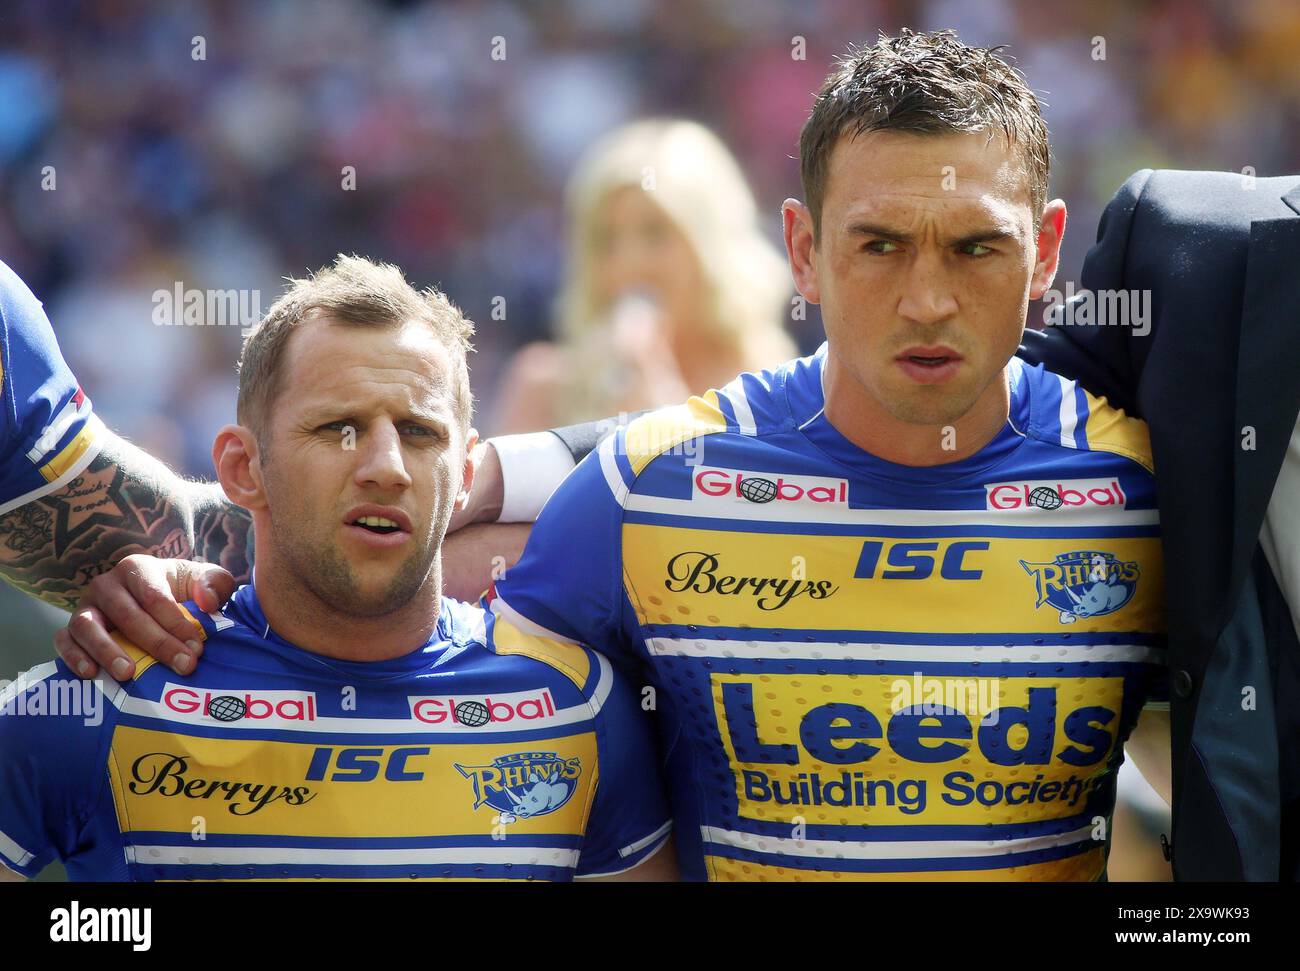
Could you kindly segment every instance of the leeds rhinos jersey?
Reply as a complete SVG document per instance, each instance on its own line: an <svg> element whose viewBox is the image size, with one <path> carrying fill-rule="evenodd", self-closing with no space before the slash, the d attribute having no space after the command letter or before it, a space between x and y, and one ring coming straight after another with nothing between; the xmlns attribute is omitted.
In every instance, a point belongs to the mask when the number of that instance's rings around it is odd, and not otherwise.
<svg viewBox="0 0 1300 971"><path fill-rule="evenodd" d="M90 402L63 361L50 324L38 300L10 268L0 262L0 515L65 486L92 461L103 443L104 429L92 412Z"/></svg>
<svg viewBox="0 0 1300 971"><path fill-rule="evenodd" d="M8 688L0 714L0 860L29 877L59 857L73 880L292 879L485 879L559 880L619 872L642 863L665 842L670 825L650 720L605 658L585 648L494 630L494 620L477 607L444 599L436 633L424 648L390 662L346 662L301 651L271 632L251 586L244 586L221 614L207 615L186 604L208 642L197 672L182 678L136 650L137 680L80 682L59 662L42 665ZM100 704L80 694L82 684Z"/></svg>
<svg viewBox="0 0 1300 971"><path fill-rule="evenodd" d="M582 462L543 509L522 559L494 589L498 625L598 644L616 662L642 666L659 691L682 868L688 877L718 880L1061 880L1102 878L1121 749L1145 703L1164 697L1163 579L1147 429L1064 378L1013 359L1008 369L1010 420L987 447L963 461L927 468L903 467L865 454L841 435L823 415L823 348L816 354L632 421Z"/></svg>

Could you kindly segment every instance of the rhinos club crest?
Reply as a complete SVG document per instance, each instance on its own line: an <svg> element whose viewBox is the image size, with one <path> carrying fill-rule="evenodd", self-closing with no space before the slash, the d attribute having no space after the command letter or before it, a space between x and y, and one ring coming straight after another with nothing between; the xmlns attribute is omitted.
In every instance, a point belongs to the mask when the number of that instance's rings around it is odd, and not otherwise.
<svg viewBox="0 0 1300 971"><path fill-rule="evenodd" d="M457 770L474 784L475 810L486 805L498 811L503 824L554 812L567 803L573 794L582 770L579 758L563 759L553 752L511 754L497 757L489 765L469 766L454 764Z"/></svg>
<svg viewBox="0 0 1300 971"><path fill-rule="evenodd" d="M1114 554L1096 551L1077 551L1057 555L1051 563L1035 563L1020 561L1022 568L1036 580L1038 607L1048 604L1058 609L1061 624L1073 623L1079 619L1106 615L1121 609L1132 599L1140 574L1138 562L1120 560Z"/></svg>

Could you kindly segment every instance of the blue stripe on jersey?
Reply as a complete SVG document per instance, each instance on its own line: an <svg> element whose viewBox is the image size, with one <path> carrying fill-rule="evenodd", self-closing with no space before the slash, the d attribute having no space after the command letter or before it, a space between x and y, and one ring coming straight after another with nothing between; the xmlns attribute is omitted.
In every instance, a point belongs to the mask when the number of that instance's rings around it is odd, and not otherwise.
<svg viewBox="0 0 1300 971"><path fill-rule="evenodd" d="M647 637L665 637L686 640L699 639L701 629L719 641L739 641L831 643L875 643L901 645L972 645L1046 647L1070 645L1088 645L1129 644L1154 647L1165 646L1165 635L1146 632L1068 632L1051 635L985 632L962 634L907 631L779 628L701 627L697 625L647 624L641 627Z"/></svg>
<svg viewBox="0 0 1300 971"><path fill-rule="evenodd" d="M836 870L847 872L901 873L905 872L989 870L1024 866L1063 859L1096 849L1100 844L1086 840L1078 843L1027 852L992 855L986 857L912 858L900 860L857 860L838 856L832 861ZM707 853L747 862L810 870L824 870L828 861L819 857L809 858L777 853L766 853L705 841L704 846Z"/></svg>
<svg viewBox="0 0 1300 971"><path fill-rule="evenodd" d="M582 688L584 694L589 697L594 697L602 675L602 667L599 659L592 651L586 651L589 664L588 673Z"/></svg>
<svg viewBox="0 0 1300 971"><path fill-rule="evenodd" d="M1086 395L1082 387L1075 383L1074 388L1075 405L1077 416L1077 421L1074 438L1077 447L1081 450L1087 450L1089 446L1086 434L1086 428L1089 412Z"/></svg>
<svg viewBox="0 0 1300 971"><path fill-rule="evenodd" d="M362 865L243 864L239 865L191 864L161 864L138 863L137 867L151 880L198 880L202 881L312 879L352 880L440 878L454 880L527 880L552 882L571 880L572 871L564 867L505 864Z"/></svg>
<svg viewBox="0 0 1300 971"><path fill-rule="evenodd" d="M718 401L719 410L726 421L727 431L738 434L740 430L733 405L729 397L723 391L719 391L716 396Z"/></svg>
<svg viewBox="0 0 1300 971"><path fill-rule="evenodd" d="M1039 661L1012 661L997 659L986 661L954 662L923 659L925 678L950 677L963 680L977 678L1134 678L1147 676L1155 665L1146 661L1065 661L1047 657ZM771 674L775 672L817 675L844 674L897 676L906 679L918 674L919 661L866 659L860 657L849 659L825 658L814 659L777 657L765 658L719 657L704 655L714 666L730 673ZM676 662L685 669L699 662L698 656L661 655L656 659L667 666Z"/></svg>
<svg viewBox="0 0 1300 971"><path fill-rule="evenodd" d="M1061 440L1061 416L1062 390L1060 381L1054 374L1036 383L1032 416L1031 433L1040 439L1058 444Z"/></svg>
<svg viewBox="0 0 1300 971"><path fill-rule="evenodd" d="M461 744L488 740L505 744L535 745L546 739L567 738L591 732L590 720L567 725L530 730L470 735L466 733L439 733L435 731L398 730L396 720L393 728L350 732L304 731L260 727L233 729L219 725L198 725L177 719L121 712L116 720L120 724L152 730L173 731L194 737L232 740L241 739L324 745L358 745L363 740L383 739L384 744Z"/></svg>
<svg viewBox="0 0 1300 971"><path fill-rule="evenodd" d="M629 457L627 453L626 434L626 428L621 428L616 431L613 441L615 465L625 486L630 488L635 479L635 475L632 470Z"/></svg>
<svg viewBox="0 0 1300 971"><path fill-rule="evenodd" d="M1012 840L1053 835L1070 832L1092 825L1095 814L1085 811L1067 817L1030 823L954 825L894 824L844 825L805 823L803 836L808 840L840 840L858 842L883 842L986 839L995 840ZM791 833L790 822L745 819L736 824L736 830L776 838L788 838Z"/></svg>
<svg viewBox="0 0 1300 971"><path fill-rule="evenodd" d="M500 847L504 841L487 833L420 837L319 837L313 836L209 833L204 834L203 844L212 846L287 847L310 847L330 849L382 849L460 847ZM508 841L509 846L527 846L545 848L578 849L582 843L581 836L560 834L520 834L509 834ZM193 846L196 840L190 832L134 830L131 834L131 844L138 845Z"/></svg>

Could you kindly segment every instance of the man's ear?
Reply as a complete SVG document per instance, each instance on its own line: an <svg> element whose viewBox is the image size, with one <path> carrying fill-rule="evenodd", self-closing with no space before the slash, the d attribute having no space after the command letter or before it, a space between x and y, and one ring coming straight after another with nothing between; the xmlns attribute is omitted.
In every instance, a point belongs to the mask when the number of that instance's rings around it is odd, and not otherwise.
<svg viewBox="0 0 1300 971"><path fill-rule="evenodd" d="M256 435L249 429L243 426L231 424L225 426L218 432L213 445L213 459L218 479L227 497L236 505L249 510L265 508L267 504L262 474L261 461Z"/></svg>
<svg viewBox="0 0 1300 971"><path fill-rule="evenodd" d="M814 224L810 211L802 202L791 198L783 203L782 208L784 241L793 278L798 291L809 303L820 304L820 290L817 282L816 261L816 248L814 240Z"/></svg>
<svg viewBox="0 0 1300 971"><path fill-rule="evenodd" d="M1051 286L1058 267L1060 251L1067 219L1066 204L1059 198L1046 203L1038 230L1034 269L1032 275L1029 296L1031 300L1039 300Z"/></svg>
<svg viewBox="0 0 1300 971"><path fill-rule="evenodd" d="M456 509L464 509L469 501L470 493L476 470L476 464L474 460L474 451L478 443L479 437L477 430L472 427L469 431L465 446L465 460L463 465L461 489L456 497L455 504Z"/></svg>

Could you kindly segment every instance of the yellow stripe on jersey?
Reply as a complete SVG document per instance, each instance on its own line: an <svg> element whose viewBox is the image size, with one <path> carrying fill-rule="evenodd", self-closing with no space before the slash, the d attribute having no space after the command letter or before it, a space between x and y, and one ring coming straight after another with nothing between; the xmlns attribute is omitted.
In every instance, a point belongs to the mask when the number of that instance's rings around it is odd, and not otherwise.
<svg viewBox="0 0 1300 971"><path fill-rule="evenodd" d="M40 468L40 472L47 482L53 482L69 471L99 437L107 432L99 418L93 414L88 417L81 430L68 445L47 463Z"/></svg>
<svg viewBox="0 0 1300 971"><path fill-rule="evenodd" d="M158 661L154 658L117 633L110 633L110 636L119 647L121 647L135 666L132 678L138 678Z"/></svg>
<svg viewBox="0 0 1300 971"><path fill-rule="evenodd" d="M692 438L726 431L727 421L719 406L717 392L710 390L702 396L693 396L684 404L660 409L636 419L627 426L626 437L627 457L634 475L638 475L655 457Z"/></svg>
<svg viewBox="0 0 1300 971"><path fill-rule="evenodd" d="M890 546L898 537L843 536L737 532L625 523L623 529L625 581L640 623L822 630L924 631L960 634L976 631L1064 633L1164 630L1162 561L1159 538L936 538L931 575L923 579L882 579ZM1134 573L1137 581L1131 600L1120 609L1062 624L1059 610L1039 596L1053 584L1086 581L1087 575L1067 576L1052 563L1059 554L1093 550L1109 552ZM956 543L987 544L987 548L967 548L958 559L963 570L980 572L980 581L944 578L938 565ZM866 543L882 543L875 577L854 579Z"/></svg>
<svg viewBox="0 0 1300 971"><path fill-rule="evenodd" d="M110 783L121 831L192 832L194 816L203 816L208 833L312 837L420 837L435 833L488 834L499 811L485 803L476 808L473 780L455 767L490 767L495 758L520 752L539 743L501 742L366 746L368 762L393 768L395 752L400 775L420 774L420 779L390 780L388 769L363 782L354 766L341 771L335 759L322 757L318 749L343 749L347 745L192 736L120 725L114 731L109 760ZM531 818L519 817L510 827L514 834L582 834L595 787L596 740L593 732L546 740L545 748L563 760L579 760L574 793L560 809ZM307 779L318 762L320 778Z"/></svg>
<svg viewBox="0 0 1300 971"><path fill-rule="evenodd" d="M1085 429L1086 438L1091 449L1109 452L1127 457L1138 463L1149 473L1154 473L1154 467L1149 429L1145 421L1127 416L1123 410L1111 406L1106 399L1095 396L1084 390L1089 413Z"/></svg>
<svg viewBox="0 0 1300 971"><path fill-rule="evenodd" d="M110 633L110 637L121 647L135 666L132 678L138 678L158 661L153 657L117 633ZM197 638L201 641L206 641L207 635L199 621L182 605L178 605L185 618L194 626Z"/></svg>
<svg viewBox="0 0 1300 971"><path fill-rule="evenodd" d="M497 655L521 655L546 664L565 675L581 690L586 683L590 674L590 661L586 651L577 646L541 636L524 633L499 615L495 619L493 627L493 644Z"/></svg>
<svg viewBox="0 0 1300 971"><path fill-rule="evenodd" d="M206 641L208 635L199 620L183 605L178 605L185 617L193 626L197 632L197 636L200 641Z"/></svg>
<svg viewBox="0 0 1300 971"><path fill-rule="evenodd" d="M1103 847L1098 848L1064 859L1001 869L899 872L851 872L828 870L807 870L733 860L717 856L705 857L713 881L821 882L996 882L1000 881L1031 882L1094 881L1100 877L1105 865Z"/></svg>

